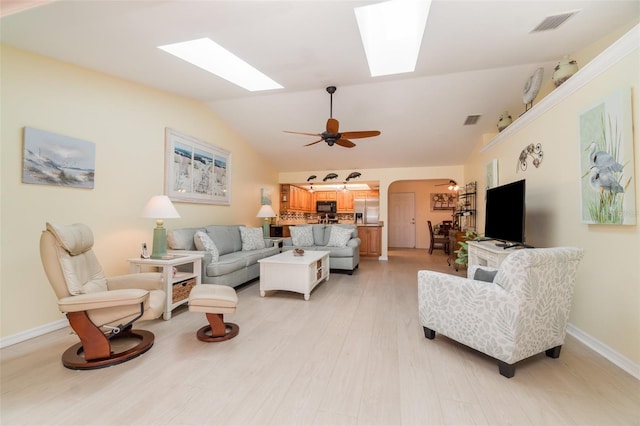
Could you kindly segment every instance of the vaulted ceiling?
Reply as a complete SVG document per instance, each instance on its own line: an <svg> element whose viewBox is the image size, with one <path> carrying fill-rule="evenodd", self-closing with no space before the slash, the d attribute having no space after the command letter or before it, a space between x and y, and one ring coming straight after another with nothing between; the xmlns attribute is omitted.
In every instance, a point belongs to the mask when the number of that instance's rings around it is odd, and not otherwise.
<svg viewBox="0 0 640 426"><path fill-rule="evenodd" d="M496 133L496 123L501 112L508 109L514 117L523 112L522 94L525 83L538 67L544 67L543 85L549 84L553 69L563 55L578 51L616 30L640 19L640 3L636 0L536 1L433 1L415 73L371 78L353 9L376 1L76 1L59 0L12 13L16 2L3 1L3 16L0 22L0 41L7 44L197 100L203 101L280 171L292 171L452 165L462 164L473 146L487 133ZM203 37L210 37L281 84L285 89L252 93L168 55L156 46ZM330 110L326 87L332 85L338 88L333 98L333 116L340 121L340 131L381 130L379 137L352 140L358 145L350 149L319 143L309 147L302 146L318 138L284 133L289 130L313 133L323 132ZM579 12L553 31L531 32L546 17L573 11ZM481 115L476 125L464 126L467 115Z"/></svg>

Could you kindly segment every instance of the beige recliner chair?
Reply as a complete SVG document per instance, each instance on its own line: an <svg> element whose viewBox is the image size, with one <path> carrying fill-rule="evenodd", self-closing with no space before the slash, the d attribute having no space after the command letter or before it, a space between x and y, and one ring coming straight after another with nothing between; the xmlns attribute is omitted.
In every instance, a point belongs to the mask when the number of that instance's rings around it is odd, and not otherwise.
<svg viewBox="0 0 640 426"><path fill-rule="evenodd" d="M154 333L142 330L132 330L133 321L155 319L163 313L165 296L160 273L132 274L106 278L92 248L94 235L85 224L59 225L47 224L40 240L40 250L43 267L58 299L58 307L67 317L71 326L81 341L64 352L62 362L65 367L79 370L100 368L124 362L140 355L150 349L154 342ZM115 339L128 338L119 341L119 345L112 345ZM118 346L118 352L114 352L114 346Z"/></svg>
<svg viewBox="0 0 640 426"><path fill-rule="evenodd" d="M418 293L419 317L426 338L433 339L437 332L498 360L500 374L508 378L515 374L515 364L519 361L542 352L553 358L558 358L564 341L571 307L577 268L583 256L583 249L569 247L516 250L505 259L497 270L482 266L469 266L468 273L469 279L427 270L418 272Z"/></svg>

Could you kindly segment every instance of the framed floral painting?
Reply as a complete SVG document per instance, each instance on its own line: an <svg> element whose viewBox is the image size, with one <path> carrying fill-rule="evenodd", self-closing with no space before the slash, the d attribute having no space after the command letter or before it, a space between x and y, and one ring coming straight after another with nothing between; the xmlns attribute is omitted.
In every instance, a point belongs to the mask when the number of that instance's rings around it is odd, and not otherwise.
<svg viewBox="0 0 640 426"><path fill-rule="evenodd" d="M592 224L609 224L632 225L636 223L635 177L633 148L631 88L618 89L594 104L579 115L579 134L581 217L582 222Z"/></svg>
<svg viewBox="0 0 640 426"><path fill-rule="evenodd" d="M456 208L457 197L455 193L430 193L431 203L431 210L452 210Z"/></svg>

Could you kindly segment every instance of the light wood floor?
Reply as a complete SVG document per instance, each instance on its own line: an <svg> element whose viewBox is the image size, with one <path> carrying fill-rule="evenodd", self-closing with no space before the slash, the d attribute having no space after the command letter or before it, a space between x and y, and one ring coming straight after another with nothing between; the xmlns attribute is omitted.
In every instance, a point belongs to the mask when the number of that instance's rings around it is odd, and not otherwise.
<svg viewBox="0 0 640 426"><path fill-rule="evenodd" d="M440 251L430 256L425 250L391 250L388 263L364 259L355 275L332 274L330 280L317 287L307 303L300 294L277 292L261 299L257 281L239 290L238 312L227 319L240 324L240 335L224 343L203 343L196 340L194 332L206 322L204 316L179 307L170 321L159 320L139 324L157 335L152 350L130 362L104 369L82 372L65 369L59 361L63 351L78 340L66 328L1 350L1 425L35 424L86 425L214 425L430 425L547 425L640 425L640 383L568 335L559 360L539 355L518 364L514 379L500 377L495 361L439 335L432 341L425 339L418 319L416 273L420 268L453 272Z"/></svg>

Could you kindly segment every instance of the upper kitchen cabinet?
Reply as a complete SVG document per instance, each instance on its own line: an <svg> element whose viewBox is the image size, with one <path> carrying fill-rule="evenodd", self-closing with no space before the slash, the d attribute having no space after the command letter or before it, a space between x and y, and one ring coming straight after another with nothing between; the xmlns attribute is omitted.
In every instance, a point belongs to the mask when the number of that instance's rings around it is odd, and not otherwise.
<svg viewBox="0 0 640 426"><path fill-rule="evenodd" d="M281 185L280 200L280 211L285 212L315 212L315 205L312 206L312 196L307 190L296 186L283 184Z"/></svg>
<svg viewBox="0 0 640 426"><path fill-rule="evenodd" d="M350 191L337 191L337 213L354 213L354 192Z"/></svg>

